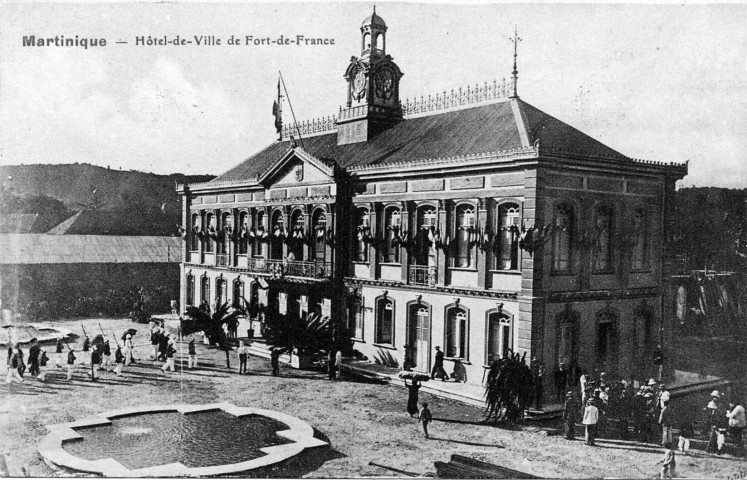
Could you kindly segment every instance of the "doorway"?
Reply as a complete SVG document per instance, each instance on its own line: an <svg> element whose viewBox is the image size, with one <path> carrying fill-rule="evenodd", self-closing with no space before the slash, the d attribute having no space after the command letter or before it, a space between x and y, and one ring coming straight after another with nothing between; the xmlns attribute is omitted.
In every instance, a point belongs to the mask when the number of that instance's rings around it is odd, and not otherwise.
<svg viewBox="0 0 747 480"><path fill-rule="evenodd" d="M408 315L407 342L411 350L411 356L413 369L427 372L429 369L430 347L430 312L429 306L422 304L414 304L409 307Z"/></svg>

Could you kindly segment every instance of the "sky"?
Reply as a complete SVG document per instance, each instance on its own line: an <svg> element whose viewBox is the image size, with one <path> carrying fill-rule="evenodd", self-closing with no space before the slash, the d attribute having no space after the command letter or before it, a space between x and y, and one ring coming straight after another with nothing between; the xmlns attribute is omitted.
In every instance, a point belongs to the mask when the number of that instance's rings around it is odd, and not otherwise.
<svg viewBox="0 0 747 480"><path fill-rule="evenodd" d="M370 2L242 3L23 3L3 1L0 10L0 165L82 163L159 173L220 174L276 139L271 109L277 93L278 70L282 72L297 119L304 120L335 114L346 99L346 83L342 76L352 56L360 56L360 24L373 10ZM404 73L400 87L402 100L511 76L514 27L519 30L519 94L522 99L630 157L663 162L689 162L689 174L679 186L747 187L747 65L747 5L711 4L658 5L626 4L455 4L377 2L377 13L387 22L387 51ZM106 47L23 46L23 36L107 39ZM334 45L244 45L245 36L276 38L280 36L334 39ZM222 45L136 45L136 37L174 37L189 39L203 35L221 39ZM231 35L242 40L240 45L226 44Z"/></svg>

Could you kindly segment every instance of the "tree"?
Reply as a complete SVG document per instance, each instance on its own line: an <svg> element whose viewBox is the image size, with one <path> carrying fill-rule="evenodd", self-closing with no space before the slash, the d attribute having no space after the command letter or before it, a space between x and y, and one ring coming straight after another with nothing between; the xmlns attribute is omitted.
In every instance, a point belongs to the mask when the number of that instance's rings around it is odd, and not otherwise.
<svg viewBox="0 0 747 480"><path fill-rule="evenodd" d="M509 352L506 357L494 361L491 365L487 377L485 396L486 400L486 421L492 418L495 422L506 420L513 422L517 422L521 420L524 411L534 398L534 380L531 370L525 363L526 353L521 357L516 353Z"/></svg>
<svg viewBox="0 0 747 480"><path fill-rule="evenodd" d="M227 302L221 305L211 314L197 307L192 306L187 307L186 314L190 317L190 321L182 323L182 331L183 335L190 335L199 331L203 331L211 344L216 345L226 353L227 368L230 368L229 351L232 349L223 327L228 324L235 321L241 316L245 314L245 310L242 308L231 309Z"/></svg>
<svg viewBox="0 0 747 480"><path fill-rule="evenodd" d="M310 313L303 317L274 314L266 314L265 320L264 336L268 343L284 351L291 351L295 350L300 354L310 354L333 350L339 350L345 352L352 350L351 337L346 327L339 322L316 314Z"/></svg>

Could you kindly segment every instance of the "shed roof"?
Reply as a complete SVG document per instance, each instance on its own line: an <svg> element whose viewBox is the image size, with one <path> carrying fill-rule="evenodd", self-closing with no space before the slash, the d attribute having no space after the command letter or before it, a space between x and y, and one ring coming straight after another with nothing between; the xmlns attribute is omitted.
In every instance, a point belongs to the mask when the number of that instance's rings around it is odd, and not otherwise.
<svg viewBox="0 0 747 480"><path fill-rule="evenodd" d="M0 257L0 264L11 265L40 264L106 263L177 263L181 261L181 253L182 241L181 237L139 236L18 234L0 235L0 247L4 251Z"/></svg>

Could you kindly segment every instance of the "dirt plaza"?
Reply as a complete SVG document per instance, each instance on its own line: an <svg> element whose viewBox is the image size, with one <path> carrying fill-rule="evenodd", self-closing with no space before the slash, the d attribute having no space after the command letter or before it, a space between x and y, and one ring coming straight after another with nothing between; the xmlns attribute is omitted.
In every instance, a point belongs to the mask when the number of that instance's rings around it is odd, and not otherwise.
<svg viewBox="0 0 747 480"><path fill-rule="evenodd" d="M144 334L147 326L134 324L127 320L88 320L59 323L80 336L70 341L70 346L80 351L82 344L82 327L94 334L99 333L98 323L119 336L127 327L139 329L135 339L137 363L126 368L120 377L104 372L96 383L89 380L87 367L78 366L73 381L66 381L66 369L54 367L54 345L43 345L51 358L46 384L28 376L22 384L2 385L0 445L11 475L28 475L36 477L83 475L78 472L56 471L46 464L37 451L38 442L48 433L45 425L69 422L105 411L133 406L229 402L237 406L275 410L292 415L312 425L316 435L331 446L307 451L282 465L253 472L249 476L330 478L405 475L370 464L382 465L415 475L435 472L434 462L448 462L452 454L459 454L542 477L557 478L623 477L632 478L652 478L657 472L662 449L652 444L601 438L597 447L586 447L581 440L567 441L557 434L559 425L552 420L542 424L527 422L521 430L483 423L483 409L423 393L420 400L429 402L434 417L430 440L425 439L416 421L405 413L407 391L399 384L388 385L348 376L333 382L322 371L298 371L281 365L281 377L272 377L269 363L265 358L249 357L249 375L239 375L237 354L231 353L231 370L226 369L225 352L197 343L200 368L186 371L186 344L182 344L176 361L177 371L164 374L160 369L161 364L149 360L150 346ZM747 464L741 459L729 456L718 457L696 450L690 456L677 455L678 476L694 478L724 478L747 473Z"/></svg>

